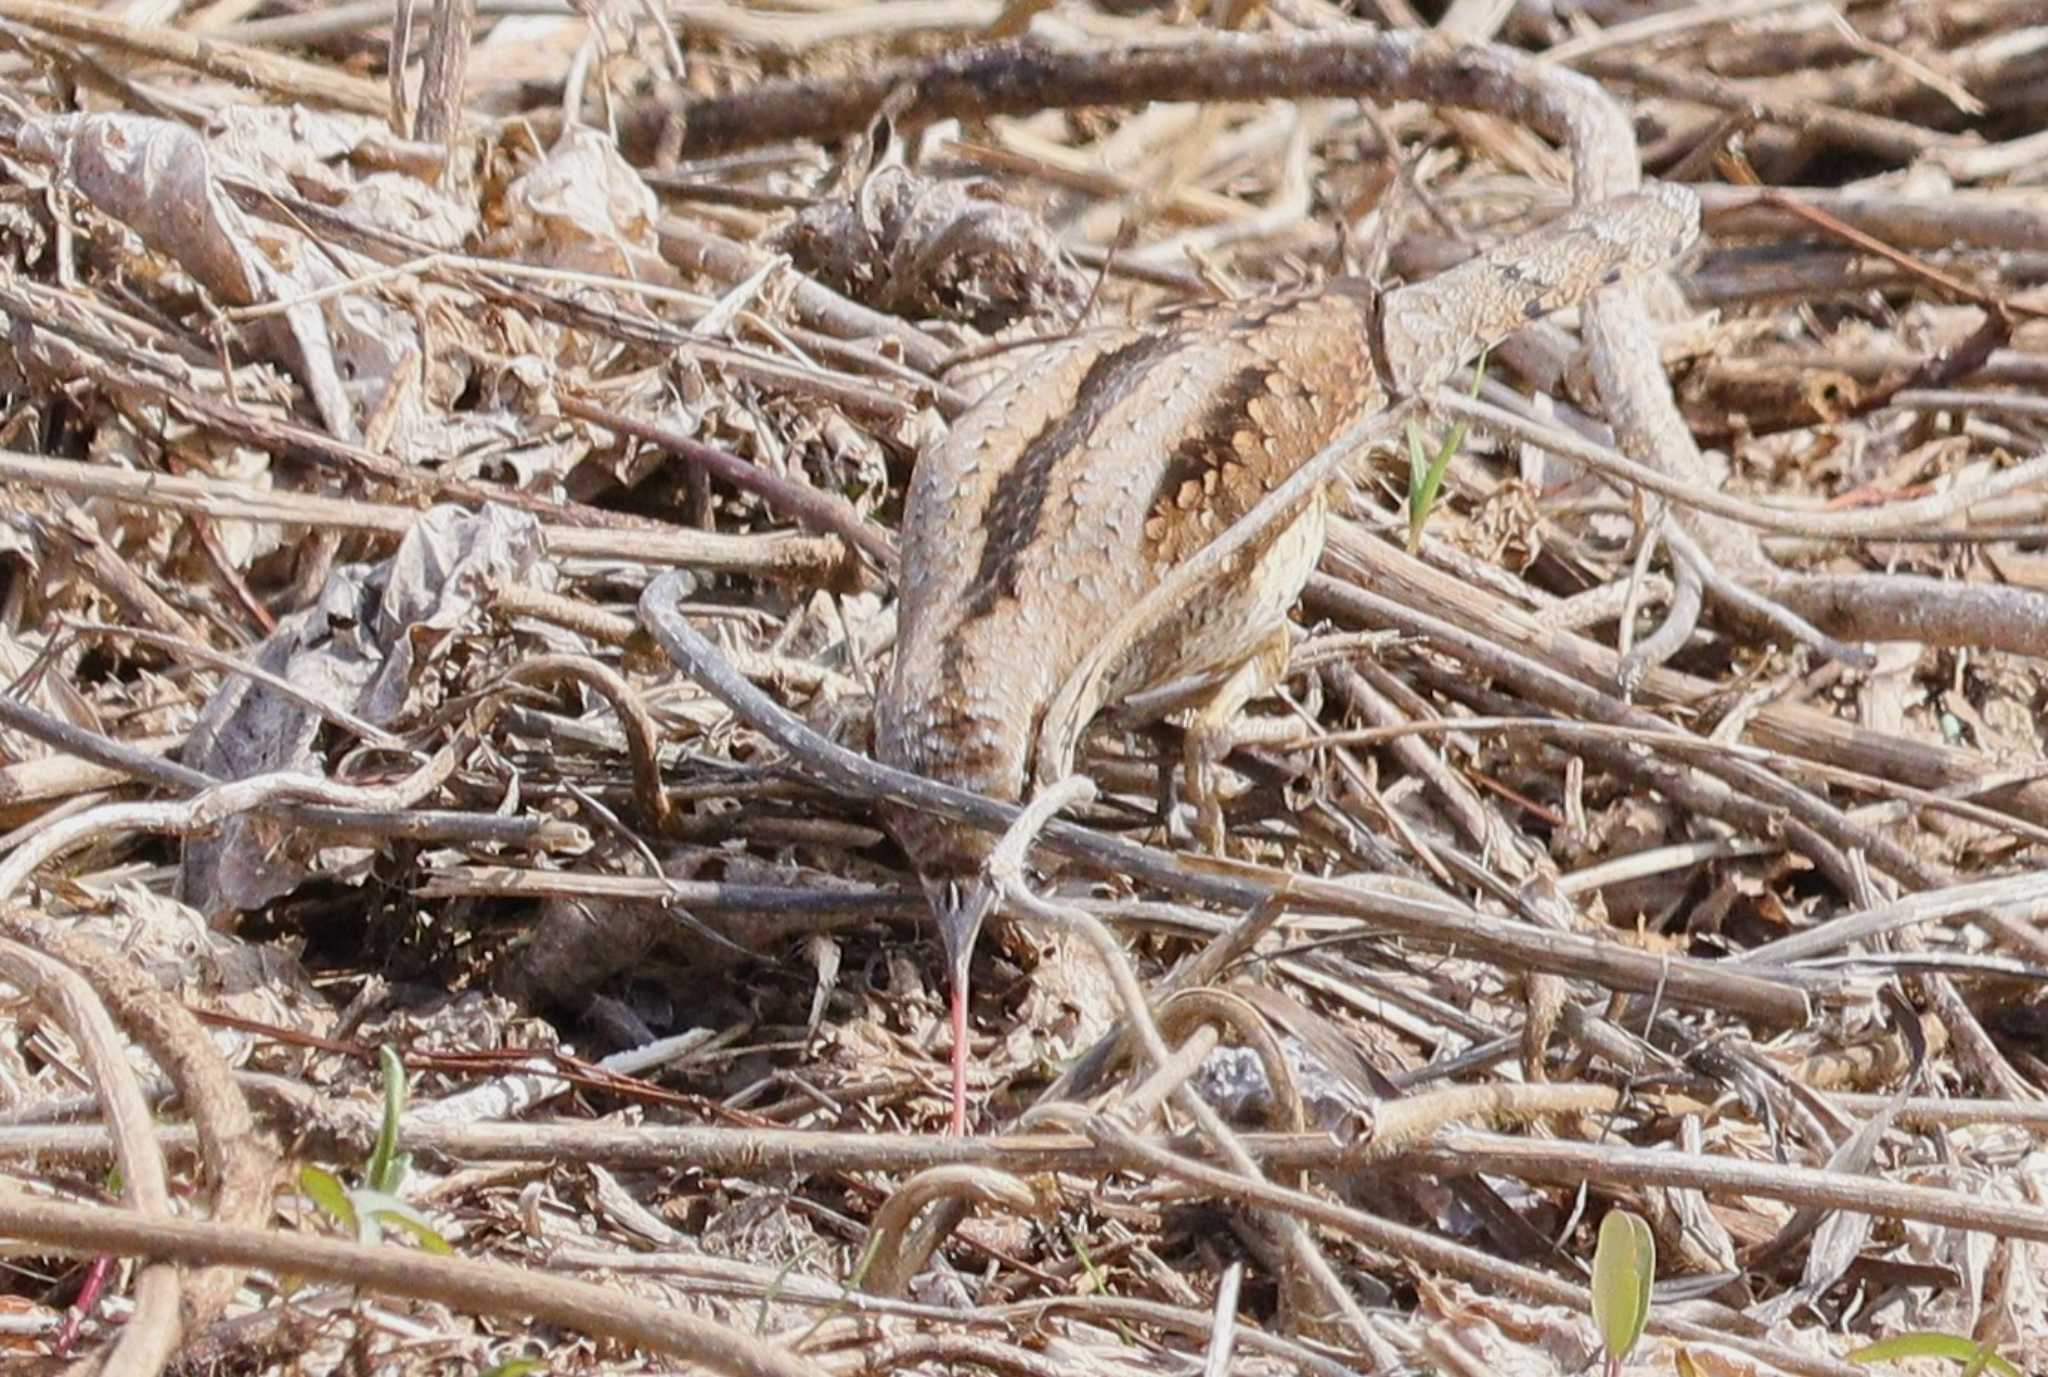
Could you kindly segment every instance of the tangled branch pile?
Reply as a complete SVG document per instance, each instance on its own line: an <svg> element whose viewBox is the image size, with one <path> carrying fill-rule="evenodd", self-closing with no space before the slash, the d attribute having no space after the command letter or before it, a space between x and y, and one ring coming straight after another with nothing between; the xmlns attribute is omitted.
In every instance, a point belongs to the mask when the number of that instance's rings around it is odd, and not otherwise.
<svg viewBox="0 0 2048 1377"><path fill-rule="evenodd" d="M1585 1285L1602 1216L1621 1206L1649 1220L1661 1283L1628 1370L1844 1374L1858 1345L1916 1330L2022 1351L2048 1330L2042 1026L2048 962L2048 341L2047 12L2024 2L1453 5L1417 58L1443 101L1342 99L1316 75L1383 41L1322 0L706 4L441 8L220 4L155 14L0 0L0 510L5 512L0 874L1 1351L51 1363L80 1345L116 1372L483 1371L525 1357L561 1372L1197 1371L1582 1371L1600 1355ZM1502 116L1508 96L1457 90L1453 39L1543 55L1532 82L1590 77L1632 112L1642 172L1698 191L1706 234L1669 276L1521 332L1402 450L1359 457L1299 611L1286 684L1229 761L1228 858L1201 855L1177 781L1182 722L1134 701L1097 721L1076 761L1093 794L1056 824L975 973L976 1138L944 1139L944 981L919 889L873 806L895 786L860 768L897 624L898 525L912 462L1028 351L1083 327L1205 299L1427 275L1566 209L1583 150ZM672 662L663 612L732 675ZM404 1059L412 1107L396 1116L378 1047ZM1421 26L1406 0L1357 5L1390 31ZM1450 456L1440 493L1421 502L1410 461Z"/></svg>

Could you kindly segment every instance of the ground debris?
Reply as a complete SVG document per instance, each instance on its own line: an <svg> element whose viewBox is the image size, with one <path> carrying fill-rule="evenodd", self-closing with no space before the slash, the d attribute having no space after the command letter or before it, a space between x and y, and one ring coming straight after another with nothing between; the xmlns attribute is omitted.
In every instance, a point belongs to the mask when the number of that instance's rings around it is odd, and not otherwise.
<svg viewBox="0 0 2048 1377"><path fill-rule="evenodd" d="M1164 860L1141 878L1038 852L1035 891L1110 925L1176 1057L1152 1066L1096 953L1025 923L978 956L970 1021L978 1138L946 1140L947 983L918 886L866 793L671 661L635 611L659 575L719 657L824 741L864 755L895 642L900 513L914 459L1028 350L1191 302L1426 277L1565 208L1560 149L1495 115L1233 95L1230 45L1368 43L1369 30L1308 5L695 5L516 16L421 6L395 81L390 20L348 6L172 6L160 20L0 0L0 670L0 1237L0 1368L104 1350L123 1373L656 1372L1582 1372L1604 1361L1585 1286L1603 1217L1643 1216L1659 1257L1649 1334L1615 1373L1846 1373L1855 1347L1915 1330L1970 1336L2020 1365L2048 1326L2048 1038L2048 410L2036 5L1513 5L1495 38L1591 78L1629 109L1646 173L1699 191L1705 235L1652 296L1655 353L1704 468L1675 490L1624 441L1593 310L1527 328L1456 389L1508 410L1451 443L1448 414L1360 462L1297 620L1287 689L1229 761L1229 857L1196 855L1178 716L1135 702L1104 714L1077 759L1097 792L1069 821ZM1044 94L1070 55L1195 41L1222 100L1134 103L1106 76L1080 105ZM1448 468L1410 550L1412 471L1442 448Z"/></svg>

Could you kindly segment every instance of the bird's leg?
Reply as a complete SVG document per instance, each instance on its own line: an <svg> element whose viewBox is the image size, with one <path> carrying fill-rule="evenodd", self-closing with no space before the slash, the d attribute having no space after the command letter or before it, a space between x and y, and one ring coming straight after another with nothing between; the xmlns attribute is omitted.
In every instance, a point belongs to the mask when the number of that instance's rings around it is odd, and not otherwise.
<svg viewBox="0 0 2048 1377"><path fill-rule="evenodd" d="M1196 836L1203 847L1219 857L1225 850L1225 829L1218 775L1223 761L1240 738L1240 714L1245 706L1280 682L1285 676L1291 644L1286 624L1281 623L1259 642L1258 648L1222 682L1189 721L1184 742L1184 764L1189 796L1197 811Z"/></svg>

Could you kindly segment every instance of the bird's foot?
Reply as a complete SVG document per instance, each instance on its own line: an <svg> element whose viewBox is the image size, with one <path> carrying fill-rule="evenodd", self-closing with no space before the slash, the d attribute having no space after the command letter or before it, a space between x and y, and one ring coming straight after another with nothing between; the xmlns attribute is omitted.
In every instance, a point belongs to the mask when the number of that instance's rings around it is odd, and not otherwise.
<svg viewBox="0 0 2048 1377"><path fill-rule="evenodd" d="M1286 626L1276 627L1249 659L1235 669L1191 718L1187 726L1183 750L1189 798L1196 808L1196 839L1211 855L1226 855L1227 839L1220 778L1224 762L1236 745L1270 735L1264 723L1242 717L1244 705L1268 691L1284 677L1290 645Z"/></svg>

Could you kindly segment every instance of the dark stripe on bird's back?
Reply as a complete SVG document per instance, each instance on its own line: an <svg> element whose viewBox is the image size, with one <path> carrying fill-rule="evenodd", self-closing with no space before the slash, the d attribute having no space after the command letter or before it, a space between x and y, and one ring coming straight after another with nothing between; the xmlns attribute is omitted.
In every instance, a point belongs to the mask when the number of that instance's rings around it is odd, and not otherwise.
<svg viewBox="0 0 2048 1377"><path fill-rule="evenodd" d="M1234 437L1248 425L1248 410L1252 401L1263 393L1273 370L1262 365L1240 369L1222 386L1195 425L1180 435L1145 510L1174 505L1181 489L1187 482L1204 483L1206 473L1238 458Z"/></svg>
<svg viewBox="0 0 2048 1377"><path fill-rule="evenodd" d="M986 537L978 569L970 586L977 590L963 621L987 615L1001 598L1016 596L1020 556L1036 539L1052 475L1059 463L1085 444L1101 420L1125 402L1159 360L1181 349L1184 338L1174 331L1139 338L1097 357L1075 390L1073 409L1051 420L1025 445L1013 466L999 478L985 516Z"/></svg>

